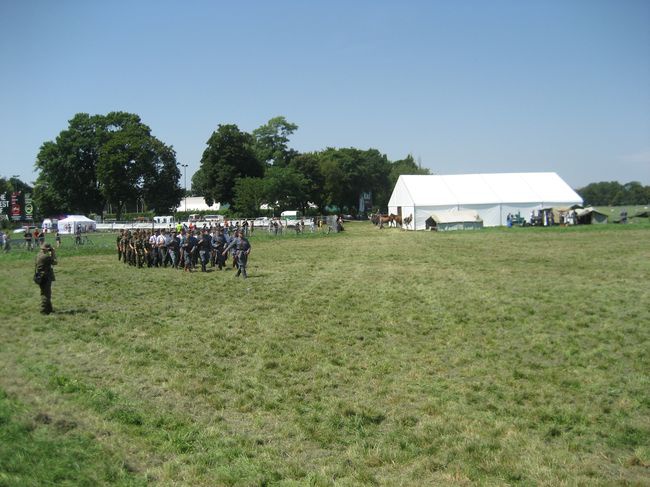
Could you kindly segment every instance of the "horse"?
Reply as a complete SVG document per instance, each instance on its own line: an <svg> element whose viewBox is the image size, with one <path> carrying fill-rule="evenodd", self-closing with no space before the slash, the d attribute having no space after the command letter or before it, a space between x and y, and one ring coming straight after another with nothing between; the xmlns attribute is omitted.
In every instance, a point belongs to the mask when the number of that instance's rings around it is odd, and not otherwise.
<svg viewBox="0 0 650 487"><path fill-rule="evenodd" d="M409 228L411 223L412 223L413 217L413 216L411 213L408 217L404 218L403 222L403 226L407 229Z"/></svg>
<svg viewBox="0 0 650 487"><path fill-rule="evenodd" d="M378 224L380 228L382 228L386 225L392 226L391 225L393 220L392 215L385 215L378 213L374 213L370 218L373 223L376 227Z"/></svg>
<svg viewBox="0 0 650 487"><path fill-rule="evenodd" d="M389 226L396 228L399 226L401 227L402 225L402 217L399 215L391 214L389 215L390 221Z"/></svg>

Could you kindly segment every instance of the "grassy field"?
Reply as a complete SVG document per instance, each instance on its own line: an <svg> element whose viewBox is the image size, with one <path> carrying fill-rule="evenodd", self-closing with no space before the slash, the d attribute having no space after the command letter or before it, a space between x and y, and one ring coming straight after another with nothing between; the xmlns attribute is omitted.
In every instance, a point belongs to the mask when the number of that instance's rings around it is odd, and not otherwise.
<svg viewBox="0 0 650 487"><path fill-rule="evenodd" d="M253 237L248 280L233 279L233 271L189 274L169 269L133 269L118 263L108 235L76 250L67 240L60 252L53 301L57 313L43 318L38 312L38 288L31 281L34 255L21 250L0 256L0 486L83 485L447 485L650 485L650 224L561 228L521 228L445 233L382 231L365 222L351 223L339 235Z"/></svg>

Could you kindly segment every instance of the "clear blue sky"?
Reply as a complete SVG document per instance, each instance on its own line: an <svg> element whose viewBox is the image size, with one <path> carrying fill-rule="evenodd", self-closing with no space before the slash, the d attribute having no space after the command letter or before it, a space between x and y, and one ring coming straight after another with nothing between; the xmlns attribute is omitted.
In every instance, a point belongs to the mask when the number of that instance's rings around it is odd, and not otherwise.
<svg viewBox="0 0 650 487"><path fill-rule="evenodd" d="M188 163L187 184L198 165L207 140L218 124L232 123L249 132L279 114L299 126L289 145L302 152L333 147L376 148L394 161L411 153L435 173L555 171L574 187L605 180L650 182L650 0L582 0L310 1L54 1L0 0L0 176L35 181L34 160L42 142L54 139L76 113L104 114L116 110L137 113L159 139L175 148L179 162Z"/></svg>

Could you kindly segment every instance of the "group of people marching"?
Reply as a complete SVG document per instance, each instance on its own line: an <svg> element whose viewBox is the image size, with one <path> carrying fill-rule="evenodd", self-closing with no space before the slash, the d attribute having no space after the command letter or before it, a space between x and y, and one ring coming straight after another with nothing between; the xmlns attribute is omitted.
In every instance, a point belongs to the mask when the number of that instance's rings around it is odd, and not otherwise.
<svg viewBox="0 0 650 487"><path fill-rule="evenodd" d="M198 230L193 229L171 230L122 230L117 237L117 245L118 259L127 264L138 268L149 267L169 267L190 272L200 264L201 272L207 272L208 264L221 270L225 268L228 255L232 255L232 265L237 268L236 276L248 277L246 269L251 247L243 229L237 229L231 237L227 228L219 226Z"/></svg>

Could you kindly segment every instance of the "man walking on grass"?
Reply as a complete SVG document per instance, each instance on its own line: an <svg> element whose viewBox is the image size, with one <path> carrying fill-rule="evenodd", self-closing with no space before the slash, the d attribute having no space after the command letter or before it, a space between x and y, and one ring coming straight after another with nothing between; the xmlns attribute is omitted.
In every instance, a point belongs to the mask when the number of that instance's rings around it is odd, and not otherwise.
<svg viewBox="0 0 650 487"><path fill-rule="evenodd" d="M246 268L248 256L251 250L251 246L248 240L244 237L242 232L236 232L235 236L221 254L224 255L231 249L235 250L232 257L237 259L237 264L238 270L235 277L238 277L241 273L246 280L247 276Z"/></svg>

